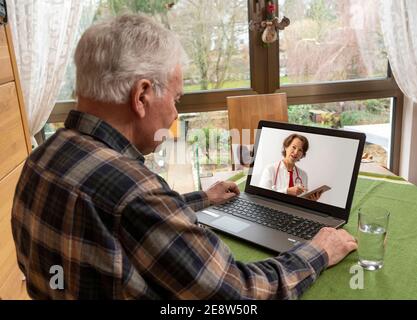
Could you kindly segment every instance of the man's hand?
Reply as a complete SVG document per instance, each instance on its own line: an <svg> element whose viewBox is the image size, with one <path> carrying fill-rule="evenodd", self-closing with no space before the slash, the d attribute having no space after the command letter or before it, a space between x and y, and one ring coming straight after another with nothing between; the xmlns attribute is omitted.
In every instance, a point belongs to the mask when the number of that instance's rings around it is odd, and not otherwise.
<svg viewBox="0 0 417 320"><path fill-rule="evenodd" d="M315 237L311 240L311 244L319 248L324 250L327 254L329 259L329 267L334 265L338 263L348 254L352 251L356 250L358 246L355 238L346 231L342 229L337 230L333 228L325 227L320 230Z"/></svg>
<svg viewBox="0 0 417 320"><path fill-rule="evenodd" d="M233 182L229 181L224 181L220 182L217 182L206 191L209 200L211 205L217 205L223 203L240 194L240 192L237 185Z"/></svg>

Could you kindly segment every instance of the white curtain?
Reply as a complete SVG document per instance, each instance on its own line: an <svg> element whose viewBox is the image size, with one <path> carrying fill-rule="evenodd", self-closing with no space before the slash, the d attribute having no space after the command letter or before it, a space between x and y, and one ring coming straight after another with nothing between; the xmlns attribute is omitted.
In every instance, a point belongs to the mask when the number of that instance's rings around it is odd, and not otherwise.
<svg viewBox="0 0 417 320"><path fill-rule="evenodd" d="M33 136L43 128L49 116L56 101L72 50L82 11L82 0L7 0L8 14L12 32L16 56L28 118L30 133L32 137L32 143L36 144Z"/></svg>
<svg viewBox="0 0 417 320"><path fill-rule="evenodd" d="M402 92L416 103L417 101L417 0L380 0L380 11L381 25L389 60L393 74Z"/></svg>
<svg viewBox="0 0 417 320"><path fill-rule="evenodd" d="M380 69L386 70L386 63L383 66L379 65L382 59L375 58L375 53L380 51L379 13L378 10L379 0L349 0L349 14L350 12L349 26L354 32L356 40L356 43L360 52L360 57L366 69L366 74L372 77L379 72Z"/></svg>

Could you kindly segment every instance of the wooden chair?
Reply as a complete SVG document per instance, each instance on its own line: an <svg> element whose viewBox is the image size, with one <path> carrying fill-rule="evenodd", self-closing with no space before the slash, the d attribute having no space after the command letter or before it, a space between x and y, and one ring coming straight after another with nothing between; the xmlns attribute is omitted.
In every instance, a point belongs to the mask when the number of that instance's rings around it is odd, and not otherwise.
<svg viewBox="0 0 417 320"><path fill-rule="evenodd" d="M232 166L233 170L240 168L243 166L249 166L252 160L252 150L256 135L255 129L257 129L260 120L268 120L273 121L288 122L287 97L285 93L276 93L272 94L265 94L227 97L227 102L229 123L229 127L231 138L231 146Z"/></svg>

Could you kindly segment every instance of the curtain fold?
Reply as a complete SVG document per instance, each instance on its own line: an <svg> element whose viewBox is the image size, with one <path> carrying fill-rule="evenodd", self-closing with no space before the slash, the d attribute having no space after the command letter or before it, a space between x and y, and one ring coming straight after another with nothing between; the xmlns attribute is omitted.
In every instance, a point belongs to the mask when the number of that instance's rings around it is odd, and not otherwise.
<svg viewBox="0 0 417 320"><path fill-rule="evenodd" d="M349 26L354 32L357 46L360 53L360 58L363 65L366 70L365 74L373 76L379 74L381 70L386 70L386 63L382 64L386 59L375 58L375 53L381 52L381 42L383 41L382 36L379 30L380 25L378 9L379 0L349 0L350 21Z"/></svg>
<svg viewBox="0 0 417 320"><path fill-rule="evenodd" d="M381 26L388 55L389 60L393 74L400 88L405 95L417 103L417 1L413 0L380 0L380 12Z"/></svg>
<svg viewBox="0 0 417 320"><path fill-rule="evenodd" d="M17 62L28 119L30 133L34 144L33 136L42 129L50 115L56 101L67 66L70 58L82 12L82 0L7 0L8 14L12 32Z"/></svg>

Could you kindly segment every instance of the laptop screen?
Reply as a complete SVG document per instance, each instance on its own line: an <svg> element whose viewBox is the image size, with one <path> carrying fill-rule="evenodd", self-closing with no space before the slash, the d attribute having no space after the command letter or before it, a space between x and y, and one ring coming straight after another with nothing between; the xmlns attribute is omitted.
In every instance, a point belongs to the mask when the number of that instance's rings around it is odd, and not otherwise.
<svg viewBox="0 0 417 320"><path fill-rule="evenodd" d="M345 216L350 207L363 148L365 135L339 130L335 130L261 121L255 148L255 157L247 187L253 191L261 189L268 192L264 195L315 209L332 214L336 212L343 213L341 219Z"/></svg>

